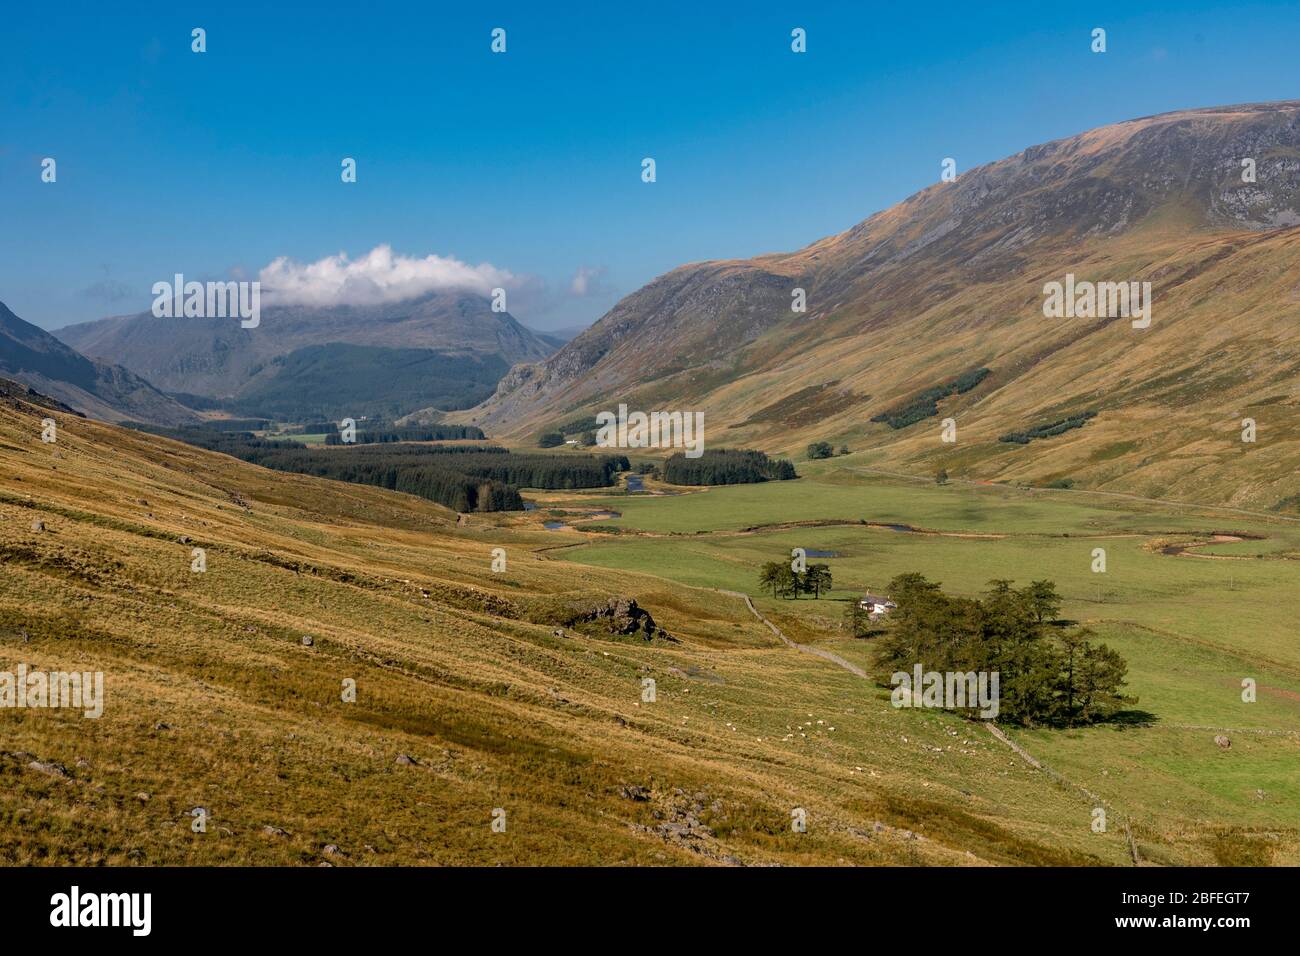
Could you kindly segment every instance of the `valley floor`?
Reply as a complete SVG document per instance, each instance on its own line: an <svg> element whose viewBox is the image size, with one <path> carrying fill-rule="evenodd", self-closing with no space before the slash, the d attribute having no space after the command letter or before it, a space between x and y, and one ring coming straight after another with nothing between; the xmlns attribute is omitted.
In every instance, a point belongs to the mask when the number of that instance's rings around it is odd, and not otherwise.
<svg viewBox="0 0 1300 956"><path fill-rule="evenodd" d="M883 479L852 460L800 465L809 476L795 482L703 489L673 498L587 497L589 508L619 510L620 518L576 523L572 546L552 553L569 561L655 573L686 585L748 592L762 613L794 638L871 668L870 643L843 635L843 606L866 591L880 592L895 574L917 570L956 593L976 596L995 578L1055 581L1065 598L1062 617L1087 625L1129 661L1128 693L1138 697L1131 722L1068 731L1008 729L1007 734L1076 790L1097 795L1132 825L1142 859L1174 861L1166 845L1199 842L1218 863L1294 860L1296 829L1300 824L1300 647L1290 618L1300 574L1300 524L1292 520L1075 492L1032 491L996 485L922 483ZM757 593L757 569L766 561L787 559L797 546L832 568L836 588L820 599L778 600ZM1256 680L1257 701L1242 702L1242 679ZM1105 550L1106 573L1092 572L1096 548ZM1215 745L1215 736L1228 736L1230 748Z"/></svg>

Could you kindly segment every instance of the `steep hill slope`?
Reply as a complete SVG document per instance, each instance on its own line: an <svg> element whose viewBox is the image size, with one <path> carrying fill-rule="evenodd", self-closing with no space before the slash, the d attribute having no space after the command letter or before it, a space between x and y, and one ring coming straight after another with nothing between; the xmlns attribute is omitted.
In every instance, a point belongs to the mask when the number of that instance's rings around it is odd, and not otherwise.
<svg viewBox="0 0 1300 956"><path fill-rule="evenodd" d="M549 424L626 402L634 409L697 409L706 412L706 444L798 453L814 438L848 443L874 464L920 473L942 467L970 478L1038 483L1067 480L1093 487L1285 509L1300 490L1300 432L1293 409L1299 402L1300 307L1300 102L1182 111L1122 123L1032 148L931 187L843 232L792 254L684 266L646 285L548 360L512 369L490 401L457 417L508 439L525 440ZM1069 275L1093 282L1151 282L1153 302L1151 326L1135 329L1128 318L1045 318L1044 287ZM992 373L973 391L941 398L931 415L897 428L872 418L907 404L919 394L981 366ZM1095 410L1085 426L1021 445L998 438ZM957 443L940 442L940 420L957 419ZM1242 418L1258 422L1257 442L1241 442ZM807 291L807 313L790 309L795 288ZM1255 182L1242 181L1245 159L1254 161Z"/></svg>
<svg viewBox="0 0 1300 956"><path fill-rule="evenodd" d="M21 319L0 302L0 375L22 383L55 398L92 417L110 421L132 420L167 425L187 424L198 420L194 413L125 368L88 359L43 330Z"/></svg>
<svg viewBox="0 0 1300 956"><path fill-rule="evenodd" d="M340 344L396 349L427 349L450 355L494 357L509 363L539 360L554 351L554 346L517 322L509 313L494 313L487 298L469 293L441 292L402 302L372 306L265 306L257 328L244 329L236 319L157 318L148 312L59 328L56 336L91 356L123 365L167 391L223 398L237 395L277 358L307 347Z"/></svg>

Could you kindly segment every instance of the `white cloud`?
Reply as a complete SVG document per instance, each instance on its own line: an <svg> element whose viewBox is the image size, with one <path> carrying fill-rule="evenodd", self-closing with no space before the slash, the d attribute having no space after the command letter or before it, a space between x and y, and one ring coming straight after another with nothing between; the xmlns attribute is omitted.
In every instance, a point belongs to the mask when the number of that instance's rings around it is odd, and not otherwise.
<svg viewBox="0 0 1300 956"><path fill-rule="evenodd" d="M573 296L581 298L590 295L602 294L607 291L602 281L607 269L603 267L594 267L579 266L570 283L570 291Z"/></svg>
<svg viewBox="0 0 1300 956"><path fill-rule="evenodd" d="M352 261L344 251L304 265L287 257L279 257L261 270L258 276L268 303L321 306L344 305L364 305L404 300L435 291L456 290L473 291L488 297L494 287L510 288L518 286L521 280L508 271L486 263L473 266L451 257L432 255L416 258L395 254L390 246L385 244Z"/></svg>

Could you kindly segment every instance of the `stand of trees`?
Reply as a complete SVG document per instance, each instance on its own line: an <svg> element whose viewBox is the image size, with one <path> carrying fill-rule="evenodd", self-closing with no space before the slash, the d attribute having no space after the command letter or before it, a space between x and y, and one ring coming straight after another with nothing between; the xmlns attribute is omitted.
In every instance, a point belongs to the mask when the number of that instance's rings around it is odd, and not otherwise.
<svg viewBox="0 0 1300 956"><path fill-rule="evenodd" d="M797 599L800 593L812 593L815 599L819 598L821 593L828 592L833 586L832 574L828 565L824 564L809 565L804 572L797 572L792 568L790 562L766 562L759 571L759 585L760 591L771 593L774 597L793 598Z"/></svg>
<svg viewBox="0 0 1300 956"><path fill-rule="evenodd" d="M798 477L790 461L769 458L761 451L737 449L718 449L704 452L699 458L688 458L682 453L673 454L665 461L662 472L664 482L681 485L720 485L794 479Z"/></svg>
<svg viewBox="0 0 1300 956"><path fill-rule="evenodd" d="M479 477L495 480L522 487L553 489L578 489L613 486L617 473L631 469L628 459L622 455L589 456L524 454L509 453L505 455L481 456L469 456L456 462L457 470Z"/></svg>
<svg viewBox="0 0 1300 956"><path fill-rule="evenodd" d="M552 431L559 433L563 436L569 436L590 431L594 432L599 426L596 417L592 415L578 418L555 426Z"/></svg>
<svg viewBox="0 0 1300 956"><path fill-rule="evenodd" d="M983 367L969 370L939 385L921 392L899 405L873 416L870 421L887 423L892 429L901 429L924 419L938 414L937 401L954 394L962 394L973 389L991 373L990 369Z"/></svg>
<svg viewBox="0 0 1300 956"><path fill-rule="evenodd" d="M628 459L620 454L597 457L571 455L513 454L502 448L487 446L437 446L378 443L369 445L312 448L297 442L260 439L248 433L217 432L201 429L169 429L135 426L142 429L273 469L380 487L417 495L462 512L524 509L519 487L558 489L595 488L613 486L619 472L629 470Z"/></svg>
<svg viewBox="0 0 1300 956"><path fill-rule="evenodd" d="M997 441L1007 443L1027 444L1034 439L1050 437L1072 429L1081 427L1098 413L1090 409L1083 412L1050 422L1037 425L1025 430L1003 434Z"/></svg>
<svg viewBox="0 0 1300 956"><path fill-rule="evenodd" d="M982 599L950 597L918 572L899 575L889 585L888 592L897 604L887 634L879 640L881 681L888 686L892 673L911 670L919 663L929 672L1000 672L999 720L1022 725L1073 726L1107 720L1137 699L1123 695L1127 664L1117 652L1092 640L1094 634L1086 629L1060 630L1049 625L1061 605L1053 583L1044 579L1017 590L1006 580L994 580Z"/></svg>

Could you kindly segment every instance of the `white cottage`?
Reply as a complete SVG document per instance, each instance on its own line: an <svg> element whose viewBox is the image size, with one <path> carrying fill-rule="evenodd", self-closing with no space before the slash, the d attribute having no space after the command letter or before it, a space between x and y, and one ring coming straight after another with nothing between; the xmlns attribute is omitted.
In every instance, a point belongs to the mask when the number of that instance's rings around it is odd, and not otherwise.
<svg viewBox="0 0 1300 956"><path fill-rule="evenodd" d="M867 611L870 616L874 618L885 615L897 607L896 603L884 596L866 594L859 600L859 607Z"/></svg>

